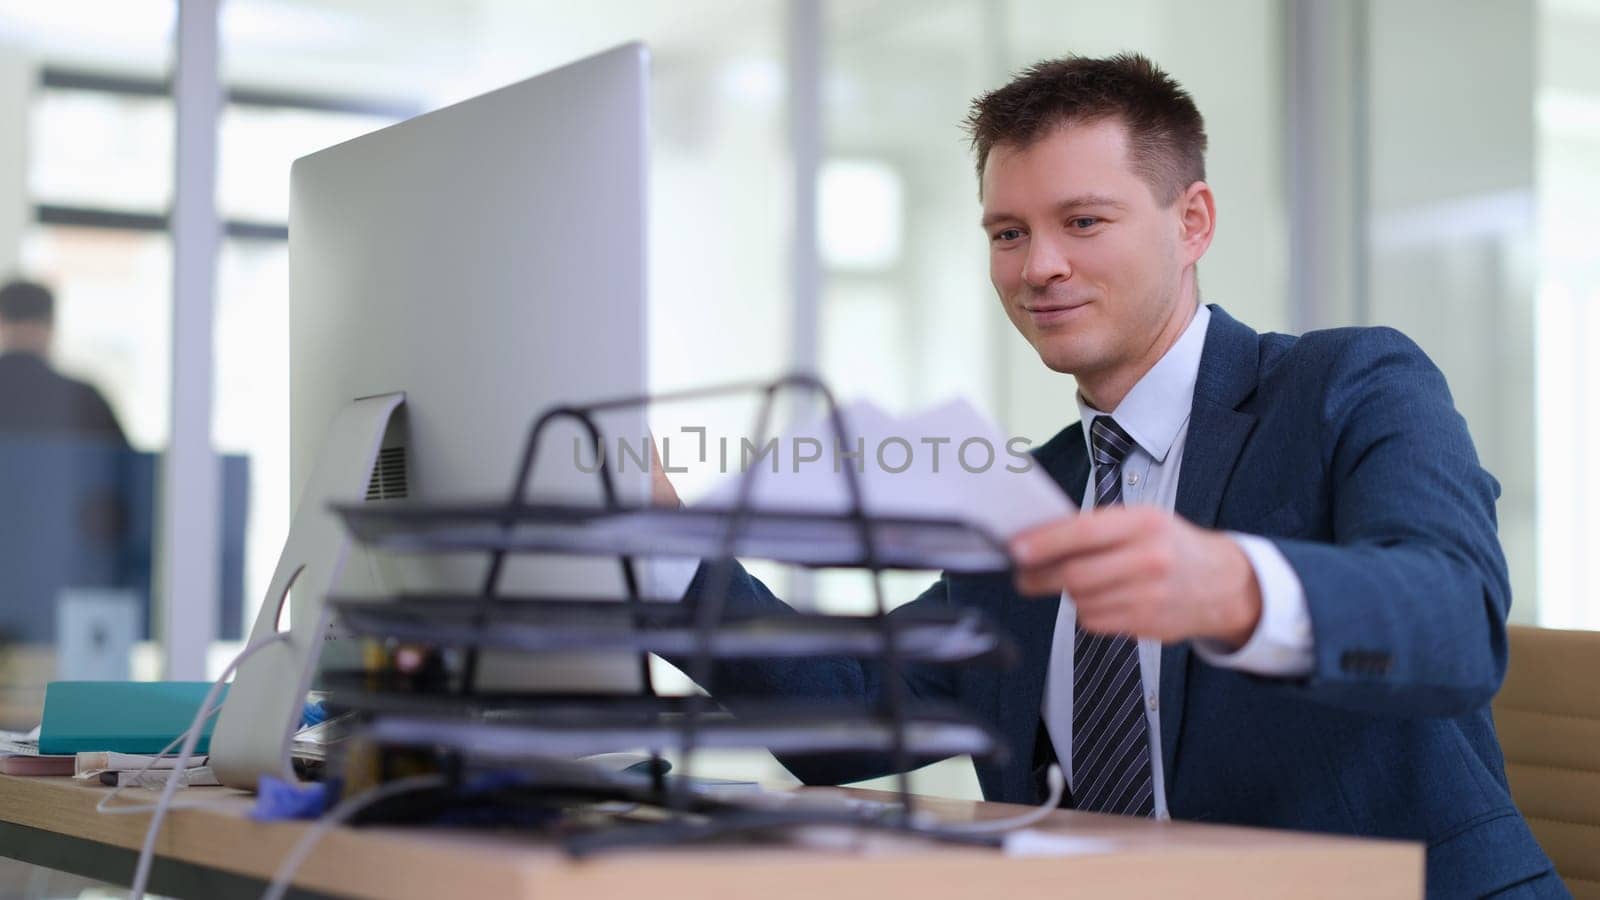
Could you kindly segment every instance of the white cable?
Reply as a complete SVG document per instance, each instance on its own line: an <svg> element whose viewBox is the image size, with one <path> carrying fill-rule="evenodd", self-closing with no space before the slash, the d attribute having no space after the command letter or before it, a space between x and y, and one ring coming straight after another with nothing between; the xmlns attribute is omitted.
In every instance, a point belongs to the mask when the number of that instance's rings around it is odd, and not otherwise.
<svg viewBox="0 0 1600 900"><path fill-rule="evenodd" d="M133 804L113 806L108 805L119 796L126 786L118 784L97 803L96 812L105 815L117 815L150 812L155 809L155 804ZM138 770L135 775L140 787L146 787L150 782L146 779L158 761L164 758L187 737L190 731L186 730L164 748L149 759L144 767ZM221 709L220 705L208 708L201 706L204 713L198 721L202 723ZM161 770L161 775L168 774L166 770Z"/></svg>
<svg viewBox="0 0 1600 900"><path fill-rule="evenodd" d="M262 900L281 900L296 872L320 840L332 829L363 809L377 802L400 794L442 786L448 782L441 775L423 775L404 778L383 784L342 801L309 828L282 862L262 896Z"/></svg>
<svg viewBox="0 0 1600 900"><path fill-rule="evenodd" d="M1044 819L1057 810L1065 793L1065 778L1059 764L1052 764L1047 772L1049 795L1042 805L1012 817L967 823L945 824L923 813L915 817L914 823L920 830L953 835L979 835L1001 833L1029 827Z"/></svg>
<svg viewBox="0 0 1600 900"><path fill-rule="evenodd" d="M157 762L164 758L197 728L203 729L203 722L221 710L223 703L203 703L189 728L176 737L165 747L146 762L145 766L137 771L136 776L142 785ZM206 697L212 700L218 691L217 684L224 681L247 658L261 648L288 637L288 633L275 633L245 647L230 663ZM139 804L112 806L108 805L119 796L126 787L118 785L98 802L96 809L97 813L109 815L134 814L154 811L158 804ZM175 766L172 770L180 770L186 766ZM217 804L199 804L205 806Z"/></svg>
<svg viewBox="0 0 1600 900"><path fill-rule="evenodd" d="M143 900L154 858L156 840L177 788L182 780L182 773L195 751L206 719L222 707L217 698L228 679L245 660L265 646L288 639L289 633L276 632L251 642L232 660L207 693L188 729L156 755L155 759L164 758L181 739L182 743L175 765L171 770L160 798L152 807L146 805L107 807L107 802L119 795L122 789L120 785L96 805L99 812L110 814L151 811L152 815L141 851L130 893L131 900ZM153 758L138 772L141 777L155 765Z"/></svg>

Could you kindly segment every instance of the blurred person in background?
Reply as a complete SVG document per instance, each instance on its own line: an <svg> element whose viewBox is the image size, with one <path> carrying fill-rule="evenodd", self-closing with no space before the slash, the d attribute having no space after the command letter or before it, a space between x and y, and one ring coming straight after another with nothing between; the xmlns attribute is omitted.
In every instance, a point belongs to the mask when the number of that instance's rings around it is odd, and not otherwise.
<svg viewBox="0 0 1600 900"><path fill-rule="evenodd" d="M37 433L65 434L101 438L126 448L126 436L109 404L94 386L59 374L48 361L54 331L54 296L48 288L36 282L13 279L0 288L0 434Z"/></svg>

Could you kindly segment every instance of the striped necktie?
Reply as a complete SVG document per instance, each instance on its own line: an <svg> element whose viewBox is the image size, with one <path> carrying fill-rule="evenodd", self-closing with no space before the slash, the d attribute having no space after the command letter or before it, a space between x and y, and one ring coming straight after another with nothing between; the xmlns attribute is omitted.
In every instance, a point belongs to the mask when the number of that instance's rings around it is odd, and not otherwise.
<svg viewBox="0 0 1600 900"><path fill-rule="evenodd" d="M1074 806L1079 810L1150 817L1154 811L1153 779L1137 641L1129 637L1091 634L1079 628L1075 632L1072 752ZM1099 508L1121 503L1122 464L1135 442L1111 417L1098 416L1091 422L1090 441L1094 466L1095 506Z"/></svg>

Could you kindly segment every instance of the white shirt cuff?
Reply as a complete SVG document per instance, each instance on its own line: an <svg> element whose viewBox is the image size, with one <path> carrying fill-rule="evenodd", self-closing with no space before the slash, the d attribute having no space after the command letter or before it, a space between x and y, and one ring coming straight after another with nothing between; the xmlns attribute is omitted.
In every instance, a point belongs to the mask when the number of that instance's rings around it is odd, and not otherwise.
<svg viewBox="0 0 1600 900"><path fill-rule="evenodd" d="M1309 674L1315 665L1310 617L1302 583L1279 549L1268 538L1230 532L1228 536L1236 542L1249 560L1261 591L1262 611L1256 630L1242 647L1230 652L1213 640L1193 641L1193 649L1204 661L1212 665L1266 676L1293 677Z"/></svg>

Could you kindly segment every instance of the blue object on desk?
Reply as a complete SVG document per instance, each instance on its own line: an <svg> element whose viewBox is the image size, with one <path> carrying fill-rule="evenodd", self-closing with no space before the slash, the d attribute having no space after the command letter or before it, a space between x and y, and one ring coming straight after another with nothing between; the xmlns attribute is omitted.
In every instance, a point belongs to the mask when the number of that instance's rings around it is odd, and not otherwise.
<svg viewBox="0 0 1600 900"><path fill-rule="evenodd" d="M311 699L303 703L301 727L303 728L320 724L327 720L328 714L324 701L320 699Z"/></svg>
<svg viewBox="0 0 1600 900"><path fill-rule="evenodd" d="M155 755L188 729L212 685L206 682L83 682L58 681L48 684L39 736L39 753L48 755L100 751ZM215 715L205 721L195 753L206 753L215 719ZM219 697L226 698L226 686Z"/></svg>
<svg viewBox="0 0 1600 900"><path fill-rule="evenodd" d="M249 816L256 821L263 822L318 818L332 807L339 794L339 782L295 783L264 773L259 779L256 802Z"/></svg>

